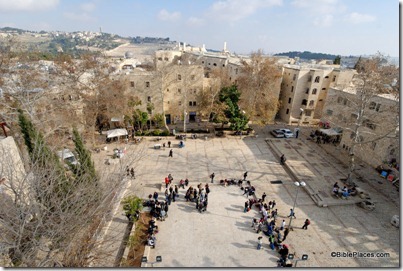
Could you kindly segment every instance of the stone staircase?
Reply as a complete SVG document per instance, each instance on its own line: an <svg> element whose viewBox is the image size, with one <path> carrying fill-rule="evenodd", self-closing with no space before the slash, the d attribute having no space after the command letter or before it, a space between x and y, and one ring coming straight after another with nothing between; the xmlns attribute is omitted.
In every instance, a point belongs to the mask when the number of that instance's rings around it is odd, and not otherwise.
<svg viewBox="0 0 403 271"><path fill-rule="evenodd" d="M349 197L351 198L345 200L333 197L332 195L328 196L324 195L323 191L329 188L325 185L314 185L323 183L323 176L319 176L313 173L305 166L296 164L292 162L287 160L286 164L283 167L289 176L295 181L303 181L307 184L303 188L315 203L317 206L322 207L335 206L356 204L365 200L365 199ZM272 152L276 157L280 160L281 153L271 139L266 139L265 141ZM306 178L301 179L298 172L304 172L309 171L312 173L312 177Z"/></svg>

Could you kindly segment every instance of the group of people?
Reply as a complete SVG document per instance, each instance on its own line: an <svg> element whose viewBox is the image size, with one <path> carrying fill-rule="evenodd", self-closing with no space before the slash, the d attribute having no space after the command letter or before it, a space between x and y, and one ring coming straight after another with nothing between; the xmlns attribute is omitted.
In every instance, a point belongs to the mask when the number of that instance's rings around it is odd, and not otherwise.
<svg viewBox="0 0 403 271"><path fill-rule="evenodd" d="M346 186L345 186L342 188L339 187L338 182L336 182L333 187L332 192L333 195L340 198L344 199L348 199L349 196L355 196L357 193L357 191L355 187L352 187L351 189Z"/></svg>
<svg viewBox="0 0 403 271"><path fill-rule="evenodd" d="M132 177L130 178L135 179L135 172L133 167L130 169L128 165L126 168L126 175Z"/></svg>
<svg viewBox="0 0 403 271"><path fill-rule="evenodd" d="M185 195L185 198L187 202L195 202L196 204L196 209L201 213L207 210L208 200L208 195L210 192L210 188L208 183L206 183L204 187L201 183L196 187L198 188L194 188L191 186L189 187Z"/></svg>

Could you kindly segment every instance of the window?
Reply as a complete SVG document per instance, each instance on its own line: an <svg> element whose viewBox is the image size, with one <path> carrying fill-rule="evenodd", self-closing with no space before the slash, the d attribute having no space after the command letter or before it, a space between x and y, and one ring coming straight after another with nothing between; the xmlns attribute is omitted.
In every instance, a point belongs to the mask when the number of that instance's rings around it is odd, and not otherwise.
<svg viewBox="0 0 403 271"><path fill-rule="evenodd" d="M215 64L214 62L213 66L217 66L216 62Z"/></svg>
<svg viewBox="0 0 403 271"><path fill-rule="evenodd" d="M293 79L295 82L296 78L296 74L293 75Z"/></svg>
<svg viewBox="0 0 403 271"><path fill-rule="evenodd" d="M311 110L307 110L306 112L305 110L305 116L311 116L312 111ZM301 113L302 113L302 112L301 111Z"/></svg>
<svg viewBox="0 0 403 271"><path fill-rule="evenodd" d="M337 102L338 103L342 103L343 101L343 97L338 97Z"/></svg>
<svg viewBox="0 0 403 271"><path fill-rule="evenodd" d="M161 61L162 61L162 57L159 57L158 60Z"/></svg>
<svg viewBox="0 0 403 271"><path fill-rule="evenodd" d="M336 74L335 76L334 74L333 79L332 81L335 82L336 80Z"/></svg>
<svg viewBox="0 0 403 271"><path fill-rule="evenodd" d="M131 87L135 87L135 85L134 81L131 81L130 83Z"/></svg>
<svg viewBox="0 0 403 271"><path fill-rule="evenodd" d="M370 111L371 110L374 110L376 106L376 103L375 102L371 102L369 106Z"/></svg>
<svg viewBox="0 0 403 271"><path fill-rule="evenodd" d="M287 109L286 112L286 114L289 114L289 109Z"/></svg>
<svg viewBox="0 0 403 271"><path fill-rule="evenodd" d="M288 100L289 105L290 104L292 99L290 97Z"/></svg>
<svg viewBox="0 0 403 271"><path fill-rule="evenodd" d="M376 142L372 142L371 145L371 149L374 150L375 150L377 143Z"/></svg>
<svg viewBox="0 0 403 271"><path fill-rule="evenodd" d="M193 101L193 106L196 106L196 101Z"/></svg>
<svg viewBox="0 0 403 271"><path fill-rule="evenodd" d="M318 83L320 82L320 76L316 76L318 77L315 77L315 81L313 82Z"/></svg>
<svg viewBox="0 0 403 271"><path fill-rule="evenodd" d="M309 94L309 88L306 89L306 94Z"/></svg>
<svg viewBox="0 0 403 271"><path fill-rule="evenodd" d="M183 105L182 104L181 100L180 102L179 100L179 106Z"/></svg>
<svg viewBox="0 0 403 271"><path fill-rule="evenodd" d="M301 105L307 105L307 100L305 99L303 99Z"/></svg>
<svg viewBox="0 0 403 271"><path fill-rule="evenodd" d="M375 109L378 113L381 105L382 104L377 104Z"/></svg>
<svg viewBox="0 0 403 271"><path fill-rule="evenodd" d="M189 101L189 106L192 106L192 101Z"/></svg>
<svg viewBox="0 0 403 271"><path fill-rule="evenodd" d="M312 81L312 77L313 76L309 75L308 80L308 82L311 82Z"/></svg>
<svg viewBox="0 0 403 271"><path fill-rule="evenodd" d="M167 89L167 92L169 92L169 89Z"/></svg>
<svg viewBox="0 0 403 271"><path fill-rule="evenodd" d="M325 91L326 89L327 88L323 88L321 89Z"/></svg>
<svg viewBox="0 0 403 271"><path fill-rule="evenodd" d="M347 105L348 100L346 99L348 98L344 98L343 101L343 105Z"/></svg>
<svg viewBox="0 0 403 271"><path fill-rule="evenodd" d="M148 102L151 102L151 96L148 96L147 99Z"/></svg>
<svg viewBox="0 0 403 271"><path fill-rule="evenodd" d="M181 93L181 89L178 89L178 93Z"/></svg>
<svg viewBox="0 0 403 271"><path fill-rule="evenodd" d="M312 100L309 102L309 106L314 106L314 100Z"/></svg>
<svg viewBox="0 0 403 271"><path fill-rule="evenodd" d="M294 86L291 86L291 92L293 92L294 88Z"/></svg>
<svg viewBox="0 0 403 271"><path fill-rule="evenodd" d="M180 81L181 79L181 75L179 73L177 76L177 80Z"/></svg>
<svg viewBox="0 0 403 271"><path fill-rule="evenodd" d="M333 110L328 109L326 112L326 113L328 116L332 116L333 114Z"/></svg>
<svg viewBox="0 0 403 271"><path fill-rule="evenodd" d="M317 93L317 89L315 87L312 91L312 95L315 95Z"/></svg>
<svg viewBox="0 0 403 271"><path fill-rule="evenodd" d="M150 87L150 82L146 82L146 87Z"/></svg>
<svg viewBox="0 0 403 271"><path fill-rule="evenodd" d="M328 79L329 77L330 76L325 76L325 79Z"/></svg>

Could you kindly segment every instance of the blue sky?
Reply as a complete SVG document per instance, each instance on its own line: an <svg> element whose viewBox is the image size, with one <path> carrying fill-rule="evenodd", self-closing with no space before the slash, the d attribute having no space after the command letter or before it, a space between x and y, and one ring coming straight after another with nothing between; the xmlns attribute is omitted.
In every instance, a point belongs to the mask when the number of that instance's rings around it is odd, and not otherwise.
<svg viewBox="0 0 403 271"><path fill-rule="evenodd" d="M127 36L169 37L173 40L185 42L197 46L205 44L207 48L221 50L225 41L228 50L238 53L248 53L261 49L266 53L274 53L292 51L306 51L347 55L362 55L380 52L389 56L399 56L399 2L395 0L112 0L0 0L0 27L8 26L37 31L43 30L78 31L98 31L101 26L102 31Z"/></svg>

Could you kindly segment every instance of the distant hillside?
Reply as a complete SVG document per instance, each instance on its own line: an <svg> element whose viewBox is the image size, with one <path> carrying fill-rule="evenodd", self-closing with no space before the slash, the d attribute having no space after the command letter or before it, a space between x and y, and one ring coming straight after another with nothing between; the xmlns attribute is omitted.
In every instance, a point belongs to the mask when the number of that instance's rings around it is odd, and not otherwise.
<svg viewBox="0 0 403 271"><path fill-rule="evenodd" d="M314 53L307 51L302 52L296 51L292 51L288 52L275 54L275 56L287 56L291 58L298 57L301 59L312 59L319 60L324 59L333 60L335 59L337 55L328 54L322 53Z"/></svg>

